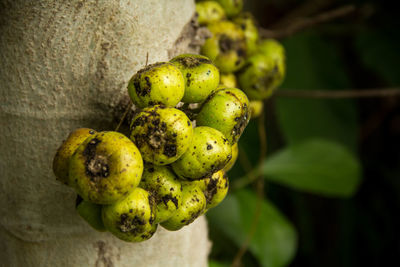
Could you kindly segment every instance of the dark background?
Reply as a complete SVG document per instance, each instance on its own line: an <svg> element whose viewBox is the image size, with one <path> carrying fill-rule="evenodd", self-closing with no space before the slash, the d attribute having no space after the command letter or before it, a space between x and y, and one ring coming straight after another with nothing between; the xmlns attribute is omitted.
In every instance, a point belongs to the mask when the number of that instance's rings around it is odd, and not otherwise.
<svg viewBox="0 0 400 267"><path fill-rule="evenodd" d="M400 266L400 215L400 97L329 100L323 99L292 99L275 96L266 102L266 126L268 138L268 155L299 140L320 137L340 143L352 152L359 161L362 168L361 182L354 195L347 197L329 197L295 190L272 183L265 183L265 195L293 225L298 234L297 249L288 266ZM293 22L295 17L310 17L349 4L354 5L355 11L345 16L302 30L280 40L286 49L287 63L287 76L281 89L324 90L363 90L371 88L394 88L400 85L400 23L398 6L388 1L342 1L246 0L245 9L251 11L261 27L269 29L281 29ZM214 244L211 260L214 266L230 265L240 246L220 231L221 225L210 219L210 236ZM241 141L241 147L247 148L247 153L253 162L257 161L258 152L256 122L252 120ZM243 256L243 266L264 266L251 249ZM238 162L229 175L232 182L244 173ZM336 172L333 168L326 172Z"/></svg>

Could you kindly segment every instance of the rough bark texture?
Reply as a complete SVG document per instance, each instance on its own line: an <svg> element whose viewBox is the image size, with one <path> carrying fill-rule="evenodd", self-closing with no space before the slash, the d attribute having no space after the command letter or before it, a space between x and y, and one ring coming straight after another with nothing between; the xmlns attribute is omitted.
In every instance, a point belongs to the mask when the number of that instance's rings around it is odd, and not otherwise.
<svg viewBox="0 0 400 267"><path fill-rule="evenodd" d="M146 242L134 244L123 242L106 233L94 232L74 211L75 193L56 181L51 169L52 159L58 146L71 130L80 127L89 127L99 130L111 129L113 117L112 110L126 92L126 86L130 77L145 64L147 52L149 56L149 63L168 60L168 56L185 24L189 22L194 12L194 2L189 0L72 1L11 1L1 0L0 5L0 126L0 266L206 266L210 246L207 236L207 226L203 217L179 232L168 232L160 227L154 237Z"/></svg>

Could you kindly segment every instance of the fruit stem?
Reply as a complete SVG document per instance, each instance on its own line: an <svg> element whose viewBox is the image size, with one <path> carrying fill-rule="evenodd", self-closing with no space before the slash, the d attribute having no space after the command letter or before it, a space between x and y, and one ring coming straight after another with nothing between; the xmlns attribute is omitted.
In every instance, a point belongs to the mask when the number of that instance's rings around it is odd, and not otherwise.
<svg viewBox="0 0 400 267"><path fill-rule="evenodd" d="M115 130L117 132L125 119L127 115L133 104L131 101L130 102L127 107L123 115L120 120L120 121L116 127Z"/></svg>

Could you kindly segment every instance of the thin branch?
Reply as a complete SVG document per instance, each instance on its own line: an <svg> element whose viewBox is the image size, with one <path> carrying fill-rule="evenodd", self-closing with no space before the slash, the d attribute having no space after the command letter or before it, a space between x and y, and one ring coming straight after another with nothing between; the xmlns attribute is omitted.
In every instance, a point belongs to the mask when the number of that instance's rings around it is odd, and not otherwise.
<svg viewBox="0 0 400 267"><path fill-rule="evenodd" d="M253 167L251 162L249 158L247 153L242 146L239 145L239 152L238 159L240 164L247 175L251 173L252 173Z"/></svg>
<svg viewBox="0 0 400 267"><path fill-rule="evenodd" d="M259 175L260 171L260 166L256 166L253 170L245 175L240 177L236 179L235 180L230 187L232 190L233 191L243 188L248 185L256 181ZM239 155L241 153L240 151Z"/></svg>
<svg viewBox="0 0 400 267"><path fill-rule="evenodd" d="M342 90L338 91L328 90L277 90L274 94L275 96L280 97L303 98L329 99L355 98L360 98L383 97L389 97L400 96L400 88L382 88L380 89L373 89L351 90Z"/></svg>
<svg viewBox="0 0 400 267"><path fill-rule="evenodd" d="M262 203L264 196L264 179L261 175L257 175L256 182L256 188L257 198L255 212L249 232L245 241L237 253L232 263L231 267L240 267L242 258L248 249L250 243L253 238L258 226L261 214L262 208ZM263 162L266 156L267 148L267 144L265 126L265 114L261 112L261 116L258 119L258 129L260 145L259 165Z"/></svg>
<svg viewBox="0 0 400 267"><path fill-rule="evenodd" d="M348 15L356 10L355 5L347 5L342 7L325 12L319 14L313 17L307 18L299 18L295 20L290 24L280 29L272 30L265 29L261 28L259 30L261 38L275 38L279 39L293 35L295 33L315 25L333 20L337 18L342 17Z"/></svg>
<svg viewBox="0 0 400 267"><path fill-rule="evenodd" d="M273 29L280 28L284 28L285 25L287 25L297 18L308 17L314 14L319 13L324 9L330 6L336 0L307 0L309 1L304 1L298 6L297 6L293 9L285 13L283 17L279 18L277 22L275 22L272 26Z"/></svg>
<svg viewBox="0 0 400 267"><path fill-rule="evenodd" d="M118 131L120 127L125 119L129 111L132 107L133 103L130 101L125 111L118 124L114 131Z"/></svg>

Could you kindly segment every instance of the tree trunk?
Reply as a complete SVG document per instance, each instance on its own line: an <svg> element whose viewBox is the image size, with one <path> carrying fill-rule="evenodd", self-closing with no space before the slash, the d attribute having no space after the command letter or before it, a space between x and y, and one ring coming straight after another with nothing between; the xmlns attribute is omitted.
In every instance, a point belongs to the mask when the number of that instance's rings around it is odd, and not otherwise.
<svg viewBox="0 0 400 267"><path fill-rule="evenodd" d="M207 238L207 227L204 217L178 232L169 232L160 227L154 237L142 243L126 243L107 233L99 233L89 227L77 214L74 207L75 192L56 181L51 169L52 160L57 148L70 131L79 127L89 127L98 130L110 130L113 124L113 110L122 96L126 94L126 86L130 77L145 64L147 52L149 56L149 63L168 60L168 53L173 47L183 28L190 20L194 12L194 1L182 0L81 1L75 0L66 1L44 0L40 1L0 0L0 109L0 150L0 266L183 266L206 266L210 244Z"/></svg>

